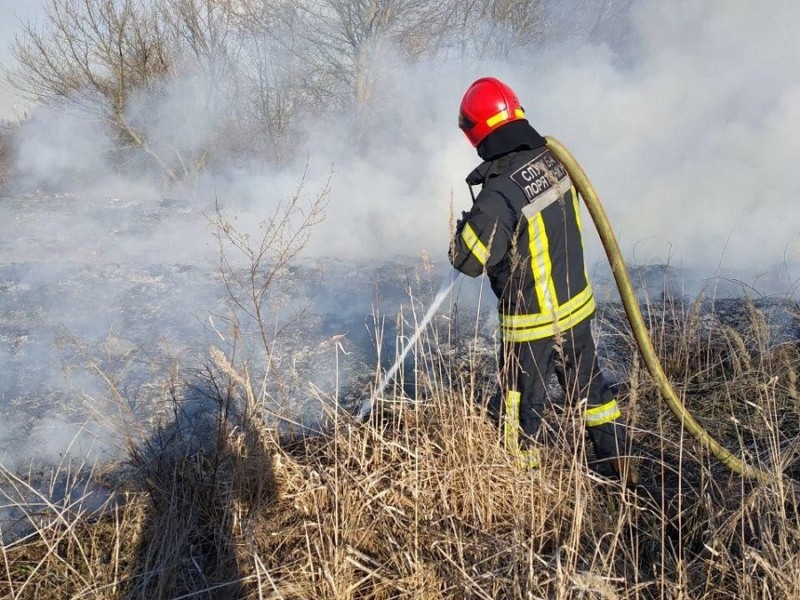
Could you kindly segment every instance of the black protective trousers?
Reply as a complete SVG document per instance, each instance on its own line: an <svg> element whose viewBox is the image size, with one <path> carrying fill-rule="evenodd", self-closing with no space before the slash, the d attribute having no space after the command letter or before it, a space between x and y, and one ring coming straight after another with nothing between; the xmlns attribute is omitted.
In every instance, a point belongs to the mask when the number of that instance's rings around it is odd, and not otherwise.
<svg viewBox="0 0 800 600"><path fill-rule="evenodd" d="M506 444L510 451L523 450L536 439L545 406L552 401L546 387L554 371L565 394L565 404L573 406L586 398L584 416L587 430L598 460L613 459L628 454L626 427L613 394L597 365L595 346L591 331L591 317L556 337L528 342L504 342L500 365L500 389L489 405L490 416L503 427Z"/></svg>

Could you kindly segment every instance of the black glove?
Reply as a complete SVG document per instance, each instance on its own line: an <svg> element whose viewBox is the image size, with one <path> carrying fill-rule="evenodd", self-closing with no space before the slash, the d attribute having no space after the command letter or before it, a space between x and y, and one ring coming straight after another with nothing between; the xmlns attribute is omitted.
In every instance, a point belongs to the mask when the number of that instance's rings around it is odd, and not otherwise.
<svg viewBox="0 0 800 600"><path fill-rule="evenodd" d="M454 257L454 245L456 241L461 235L463 229L467 221L471 215L471 213L467 211L462 211L462 215L461 219L457 220L456 223L454 238L451 242L448 254L451 264L453 263Z"/></svg>
<svg viewBox="0 0 800 600"><path fill-rule="evenodd" d="M466 222L472 214L467 211L462 211L462 215L461 219L457 220L456 225L455 231L456 235L460 235L463 229Z"/></svg>

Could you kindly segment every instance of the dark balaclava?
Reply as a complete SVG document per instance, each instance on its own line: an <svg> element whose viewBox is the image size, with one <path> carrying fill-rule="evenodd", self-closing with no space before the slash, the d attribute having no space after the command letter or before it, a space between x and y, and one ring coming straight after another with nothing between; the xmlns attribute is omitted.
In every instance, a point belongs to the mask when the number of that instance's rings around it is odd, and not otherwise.
<svg viewBox="0 0 800 600"><path fill-rule="evenodd" d="M519 119L505 124L489 134L477 145L477 154L485 161L493 160L511 152L524 149L535 149L546 145L545 139L524 119Z"/></svg>

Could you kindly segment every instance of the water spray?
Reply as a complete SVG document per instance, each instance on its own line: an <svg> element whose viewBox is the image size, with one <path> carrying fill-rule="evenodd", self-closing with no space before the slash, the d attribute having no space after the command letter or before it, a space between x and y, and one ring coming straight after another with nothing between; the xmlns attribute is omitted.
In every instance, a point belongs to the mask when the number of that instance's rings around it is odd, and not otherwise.
<svg viewBox="0 0 800 600"><path fill-rule="evenodd" d="M452 268L445 276L435 297L423 318L416 327L414 332L405 345L392 366L380 380L368 399L364 401L357 417L359 422L363 422L369 415L376 400L393 380L407 355L414 346L436 312L448 295L456 283L464 274Z"/></svg>

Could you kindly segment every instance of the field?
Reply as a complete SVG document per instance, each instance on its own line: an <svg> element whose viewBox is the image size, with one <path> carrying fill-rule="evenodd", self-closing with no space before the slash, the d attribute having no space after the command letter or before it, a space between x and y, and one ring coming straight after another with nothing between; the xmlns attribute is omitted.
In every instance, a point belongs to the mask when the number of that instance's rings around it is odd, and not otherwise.
<svg viewBox="0 0 800 600"><path fill-rule="evenodd" d="M330 410L320 434L297 437L264 414L271 397L255 366L235 353L211 349L204 367L178 374L161 388L165 410L148 431L127 429L117 445L126 449L115 463L95 466L91 479L110 491L103 508L67 501L46 505L34 536L5 546L0 592L10 598L673 598L796 598L800 593L800 499L789 478L798 476L800 312L791 298L684 298L673 295L665 284L662 295L643 293L643 309L666 372L695 416L731 451L776 476L774 483L761 484L736 477L698 448L666 409L638 359L618 303L603 301L596 322L603 367L617 379L620 402L634 429L635 451L644 486L625 490L592 461L576 406L560 409L556 385L542 469L521 470L506 452L481 407L494 388L494 349L486 326L454 305L437 316L405 370L405 384L388 387L368 423L358 425L345 410ZM428 263L383 269L383 278L414 290L389 338L412 326L436 290ZM352 403L374 387L377 369L364 363L342 378L340 403ZM8 484L24 489L26 478L7 471ZM126 394L112 383L110 396L124 403Z"/></svg>
<svg viewBox="0 0 800 600"><path fill-rule="evenodd" d="M797 216L800 47L797 42L798 3L655 2L648 0L27 0L7 3L0 29L0 74L23 104L10 106L0 85L0 130L0 599L327 599L334 600L489 599L794 600L800 597L800 243ZM496 303L485 278L461 281L424 331L420 327L450 270L446 253L461 211L470 209L479 188L463 184L482 156L505 157L488 138L472 148L456 124L491 129L519 115L506 90L493 115L472 115L468 83L491 74L512 87L536 131L567 143L598 189L634 278L635 293L661 364L682 402L711 436L761 475L750 480L730 471L692 438L666 405L641 360L597 237L584 217L584 254L598 307L593 324L599 360L631 428L640 485L624 487L588 446L581 401L551 381L539 469L521 469L485 413L498 384ZM372 397L378 398L366 423L352 416ZM416 331L423 331L407 360L395 359ZM572 168L586 208L594 203ZM398 380L382 380L397 365Z"/></svg>

